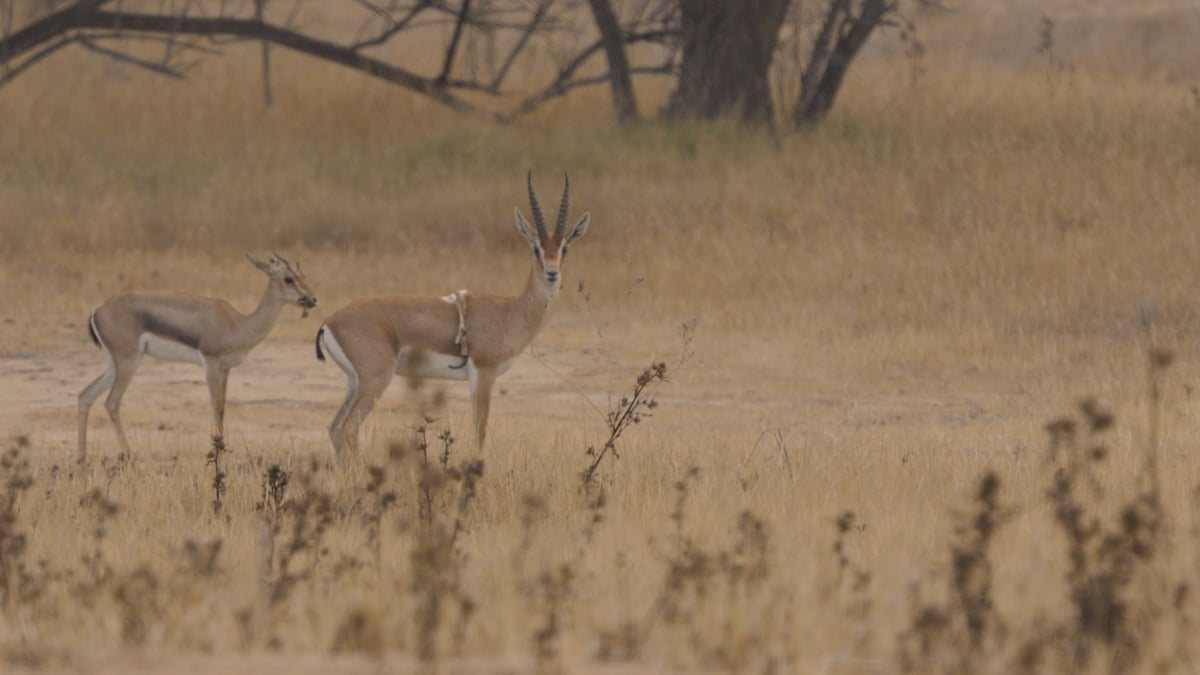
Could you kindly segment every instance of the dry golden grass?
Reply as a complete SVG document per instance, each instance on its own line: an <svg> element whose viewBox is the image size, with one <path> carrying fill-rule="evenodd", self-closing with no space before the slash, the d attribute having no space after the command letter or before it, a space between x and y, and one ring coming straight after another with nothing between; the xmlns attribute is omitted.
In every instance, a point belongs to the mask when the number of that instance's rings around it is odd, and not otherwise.
<svg viewBox="0 0 1200 675"><path fill-rule="evenodd" d="M9 446L25 434L34 487L20 498L16 530L29 536L24 557L45 593L0 612L0 647L9 668L110 672L412 671L430 647L452 672L592 671L897 672L898 637L913 624L911 596L945 597L955 531L984 472L996 471L1007 518L991 548L994 605L1011 627L1009 642L979 669L1006 673L1034 624L1069 618L1066 547L1044 496L1053 472L1042 427L1090 393L1108 398L1118 418L1096 479L1106 492L1100 512L1132 499L1149 431L1146 354L1152 340L1177 356L1164 381L1161 496L1170 516L1148 585L1196 580L1195 444L1200 239L1200 108L1190 76L1139 76L1105 67L1050 70L1036 58L941 65L932 50L915 81L904 59L869 58L855 71L833 116L815 133L771 138L718 125L612 130L602 92L580 94L513 128L477 124L358 76L279 54L276 108L263 111L251 57L209 62L184 86L68 55L0 90L0 283L8 308L0 322L0 431ZM324 429L343 395L342 374L312 359L311 339L322 316L362 293L518 290L529 261L510 220L530 167L548 201L569 169L575 210L593 212L592 232L573 249L560 306L532 351L501 381L477 496L463 510L463 528L445 560L417 555L436 528L419 525L419 469L387 455L390 443L409 444L423 410L438 416L429 439L447 425L466 439L466 387L429 383L415 395L397 383L372 418L367 456L348 471L331 470ZM86 312L114 291L165 287L225 297L246 310L262 288L240 249L278 250L301 261L322 303L313 319L288 311L230 384L228 490L219 516L211 509L207 396L196 369L147 363L123 406L136 455L121 460L104 413L93 411L93 462L72 466L76 394L104 365L86 335ZM272 611L258 615L261 479L276 462L291 474L289 524L303 502L327 494L331 522L316 551L298 551L292 572L311 570ZM620 458L602 465L603 521L577 487L587 448L607 437L603 415L650 362L679 356L679 325L696 320L694 356L658 390L659 406L619 442ZM748 512L767 528L766 575L750 580L695 573L709 593L680 592L678 620L649 622L678 549L677 524L697 550L751 564ZM433 587L444 604L468 596L475 610L457 635L457 610L446 604L432 644L420 638ZM597 661L608 636L632 621L640 650L628 664ZM871 580L856 590L833 553L838 515L856 513L844 551ZM970 15L928 23L931 46L975 35ZM1191 670L1167 628L1146 643L1175 673ZM368 490L370 465L382 467L396 501L381 510ZM434 495L440 525L458 513L454 483ZM222 542L214 570L204 568L186 542ZM97 543L99 496L118 505ZM684 516L676 520L679 481L687 481ZM555 582L564 566L573 574L566 594ZM454 463L472 454L465 442L454 445ZM444 390L447 404L422 407Z"/></svg>

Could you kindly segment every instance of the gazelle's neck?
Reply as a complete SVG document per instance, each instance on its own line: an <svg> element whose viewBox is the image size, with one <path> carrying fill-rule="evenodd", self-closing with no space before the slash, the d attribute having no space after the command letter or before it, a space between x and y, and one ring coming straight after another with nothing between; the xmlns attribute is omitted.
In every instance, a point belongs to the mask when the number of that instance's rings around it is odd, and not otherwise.
<svg viewBox="0 0 1200 675"><path fill-rule="evenodd" d="M521 294L515 298L515 311L519 318L530 332L530 340L539 331L547 318L551 307L557 298L559 291L559 284L550 285L544 281L536 264L531 267L525 287Z"/></svg>
<svg viewBox="0 0 1200 675"><path fill-rule="evenodd" d="M278 292L276 281L269 281L266 289L257 307L250 313L243 316L239 331L246 339L251 341L255 344L265 338L270 331L286 303L282 293Z"/></svg>

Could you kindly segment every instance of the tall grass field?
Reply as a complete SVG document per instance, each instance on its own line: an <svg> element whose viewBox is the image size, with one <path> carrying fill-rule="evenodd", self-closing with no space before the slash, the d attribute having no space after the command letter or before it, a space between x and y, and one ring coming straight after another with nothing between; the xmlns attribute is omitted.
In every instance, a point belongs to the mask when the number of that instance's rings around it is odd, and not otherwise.
<svg viewBox="0 0 1200 675"><path fill-rule="evenodd" d="M606 89L579 91L510 126L479 122L367 77L278 50L273 52L275 105L263 105L256 46L231 47L176 82L80 52L64 51L0 89L0 672L161 673L1195 673L1200 663L1200 241L1200 14L1188 3L967 3L914 16L920 50L887 29L854 66L831 116L812 132L746 130L727 123L614 125ZM572 221L590 210L592 227L564 262L565 285L546 328L496 388L486 448L475 448L465 383L395 381L365 425L362 456L338 465L325 430L346 393L341 370L314 358L313 339L322 319L357 297L393 293L520 292L533 257L512 223L514 206L528 214L526 171L550 212L569 172ZM145 360L123 402L132 453L123 455L101 406L92 411L89 460L75 463L77 395L106 365L87 334L90 309L121 290L173 290L223 298L249 312L264 287L241 251L298 259L321 303L308 318L287 307L270 335L231 376L223 447L214 448L202 369ZM647 118L668 90L648 81L637 92Z"/></svg>

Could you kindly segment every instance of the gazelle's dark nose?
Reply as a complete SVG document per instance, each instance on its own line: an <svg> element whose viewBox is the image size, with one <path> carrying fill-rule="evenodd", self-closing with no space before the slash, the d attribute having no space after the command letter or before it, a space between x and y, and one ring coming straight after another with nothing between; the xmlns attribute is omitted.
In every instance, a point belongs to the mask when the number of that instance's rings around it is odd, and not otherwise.
<svg viewBox="0 0 1200 675"><path fill-rule="evenodd" d="M547 281L552 283L557 281L559 276L559 271L548 270L545 274Z"/></svg>

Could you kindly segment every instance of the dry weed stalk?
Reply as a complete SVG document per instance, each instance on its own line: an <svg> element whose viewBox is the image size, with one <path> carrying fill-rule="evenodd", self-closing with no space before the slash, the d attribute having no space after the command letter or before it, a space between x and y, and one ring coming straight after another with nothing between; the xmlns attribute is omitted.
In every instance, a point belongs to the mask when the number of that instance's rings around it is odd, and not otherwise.
<svg viewBox="0 0 1200 675"><path fill-rule="evenodd" d="M335 499L318 484L320 465L314 458L307 470L289 474L274 464L263 476L263 498L257 506L260 516L257 543L259 596L256 612L244 609L238 614L243 630L243 643L254 643L254 636L266 636L266 645L273 647L281 646L281 640L272 631L276 614L286 603L292 592L304 582L312 581L322 557L328 554L322 541L338 515ZM297 486L298 495L289 497L286 490L291 486ZM249 625L252 615L257 626Z"/></svg>
<svg viewBox="0 0 1200 675"><path fill-rule="evenodd" d="M119 506L107 498L99 488L94 488L80 499L79 505L84 512L90 514L93 522L88 539L89 547L81 555L80 559L85 575L75 584L74 592L86 609L94 609L95 602L100 593L107 588L116 574L112 565L105 553L105 544L110 524L120 510Z"/></svg>
<svg viewBox="0 0 1200 675"><path fill-rule="evenodd" d="M211 448L206 457L206 466L211 465L213 469L212 487L214 492L214 497L212 505L214 515L220 514L226 489L226 473L221 467L221 459L223 455L230 453L222 436L214 435L211 438Z"/></svg>
<svg viewBox="0 0 1200 675"><path fill-rule="evenodd" d="M470 461L442 470L429 465L423 452L418 476L419 502L419 524L415 531L414 547L411 555L412 575L408 588L415 601L414 625L418 656L424 664L436 662L440 655L439 638L443 626L449 625L451 643L460 651L465 642L466 629L477 608L475 600L462 589L463 556L457 547L458 539L465 530L470 506L477 493L477 483L483 478L484 466L481 460ZM433 506L440 493L451 494L450 486L455 486L457 497L448 522L434 517ZM449 623L453 611L453 624Z"/></svg>
<svg viewBox="0 0 1200 675"><path fill-rule="evenodd" d="M647 616L640 621L629 619L614 630L601 632L598 656L601 660L631 660L637 657L655 629L660 625L682 632L690 649L693 667L716 668L729 672L766 671L778 665L782 658L770 645L762 626L735 622L724 608L761 601L760 614L765 624L778 608L776 603L765 597L771 572L769 562L770 536L766 523L749 511L742 511L737 518L734 544L730 547L704 550L687 533L686 507L699 473L698 467L690 467L683 478L675 483L676 505L670 517L675 524L674 544L664 555L667 568L661 589ZM704 621L713 616L725 616L715 635L709 631ZM781 592L776 598L786 598Z"/></svg>
<svg viewBox="0 0 1200 675"><path fill-rule="evenodd" d="M11 612L19 601L23 602L29 600L28 593L36 593L40 585L34 582L24 560L28 540L26 533L20 529L18 504L23 494L33 486L33 478L28 459L23 454L28 445L28 439L21 436L15 446L0 456L0 528L0 606L6 614Z"/></svg>
<svg viewBox="0 0 1200 675"><path fill-rule="evenodd" d="M665 361L654 362L640 373L630 394L622 397L605 415L605 422L610 435L599 448L589 445L585 454L590 458L588 465L580 475L582 484L586 488L591 486L601 462L609 455L618 460L617 442L630 426L641 422L643 418L651 416L651 411L658 405L654 395L657 385L667 381L669 371L673 372L684 366L693 356L692 345L696 321L682 323L681 330L682 349L677 362L669 368Z"/></svg>
<svg viewBox="0 0 1200 675"><path fill-rule="evenodd" d="M1157 475L1158 428L1161 402L1161 381L1172 359L1169 353L1154 348L1149 352L1150 430L1137 494L1119 508L1118 523L1110 524L1097 512L1104 498L1092 470L1111 455L1102 435L1111 428L1115 417L1104 406L1091 399L1080 405L1085 431L1081 436L1077 431L1080 426L1074 418L1062 418L1046 426L1051 435L1051 460L1063 459L1046 495L1068 548L1069 567L1066 578L1074 611L1073 619L1029 641L1022 650L1021 664L1032 669L1041 663L1046 647L1056 646L1059 665L1078 670L1088 668L1099 653L1105 653L1110 672L1129 672L1142 660L1143 650L1164 614L1152 594L1130 595L1137 584L1153 571L1155 557L1165 545L1165 513L1161 501L1160 482Z"/></svg>
<svg viewBox="0 0 1200 675"><path fill-rule="evenodd" d="M435 490L443 486L448 463L448 445L445 452L447 461L442 464L440 472L430 464L428 454L429 447L428 432L429 425L437 419L425 414L422 424L415 429L417 437L416 444L416 451L420 453L420 469L421 475L418 481L419 499L419 505L418 516L420 521L428 526L433 523L434 515L434 501L433 494ZM397 454L397 448L393 447L393 455Z"/></svg>
<svg viewBox="0 0 1200 675"><path fill-rule="evenodd" d="M969 515L961 519L950 552L951 573L948 585L949 599L941 603L915 603L909 625L899 636L897 658L902 671L908 673L955 673L979 671L990 657L1001 652L1007 632L1005 624L995 609L993 599L993 569L989 555L998 527L1007 518L999 506L1000 478L990 470L981 477L976 490L974 507Z"/></svg>
<svg viewBox="0 0 1200 675"><path fill-rule="evenodd" d="M523 567L533 541L534 523L546 514L546 504L540 497L528 496L523 500L521 519L522 523L522 537L514 556L514 568L519 584L519 593L527 602L532 613L540 617L540 622L531 635L531 642L538 665L538 672L547 674L564 672L560 642L568 620L570 601L574 598L580 567L588 555L598 526L604 522L607 497L602 489L598 489L586 501L587 521L581 531L580 539L573 555L562 563L542 569L531 577L526 575Z"/></svg>
<svg viewBox="0 0 1200 675"><path fill-rule="evenodd" d="M1149 408L1148 439L1142 454L1142 471L1135 481L1136 493L1116 509L1116 522L1105 515L1107 497L1097 473L1111 453L1105 436L1116 420L1104 402L1089 398L1079 405L1079 416L1064 416L1045 425L1049 436L1048 461L1056 467L1045 495L1066 548L1068 565L1065 576L1072 617L1054 622L1040 619L1018 631L1006 624L993 605L993 567L988 554L997 529L1008 518L998 504L1000 481L994 472L986 472L979 485L972 514L960 528L951 552L950 602L915 605L909 627L900 635L898 661L904 672L976 672L989 663L1011 657L1013 672L1032 673L1083 672L1131 673L1144 665L1152 642L1168 628L1166 620L1173 615L1177 633L1187 622L1188 582L1164 580L1165 572L1158 560L1167 543L1167 514L1163 506L1157 460L1163 381L1171 354L1152 347L1148 360ZM1009 636L1018 636L1011 656L1003 651ZM1157 665L1168 670L1179 665L1163 661Z"/></svg>
<svg viewBox="0 0 1200 675"><path fill-rule="evenodd" d="M122 643L128 646L143 646L149 641L152 626L161 621L166 610L160 594L160 583L158 577L148 565L142 564L129 574L122 577L114 585L113 596L116 601L120 620L120 634Z"/></svg>
<svg viewBox="0 0 1200 675"><path fill-rule="evenodd" d="M606 422L609 432L609 436L598 450L593 446L589 446L586 453L591 459L589 464L580 476L585 486L591 484L603 459L610 454L615 458L619 459L616 443L629 426L638 423L656 407L657 403L653 396L652 383L667 381L667 367L665 362L656 362L647 367L638 377L630 395L622 397L615 407L606 414Z"/></svg>
<svg viewBox="0 0 1200 675"><path fill-rule="evenodd" d="M852 559L847 551L847 538L853 531L861 532L865 525L860 524L855 513L851 511L845 511L835 521L837 532L833 547L837 569L837 582L828 588L839 589L845 593L847 600L843 605L843 612L856 623L867 623L872 609L872 601L868 593L872 577L870 572Z"/></svg>

